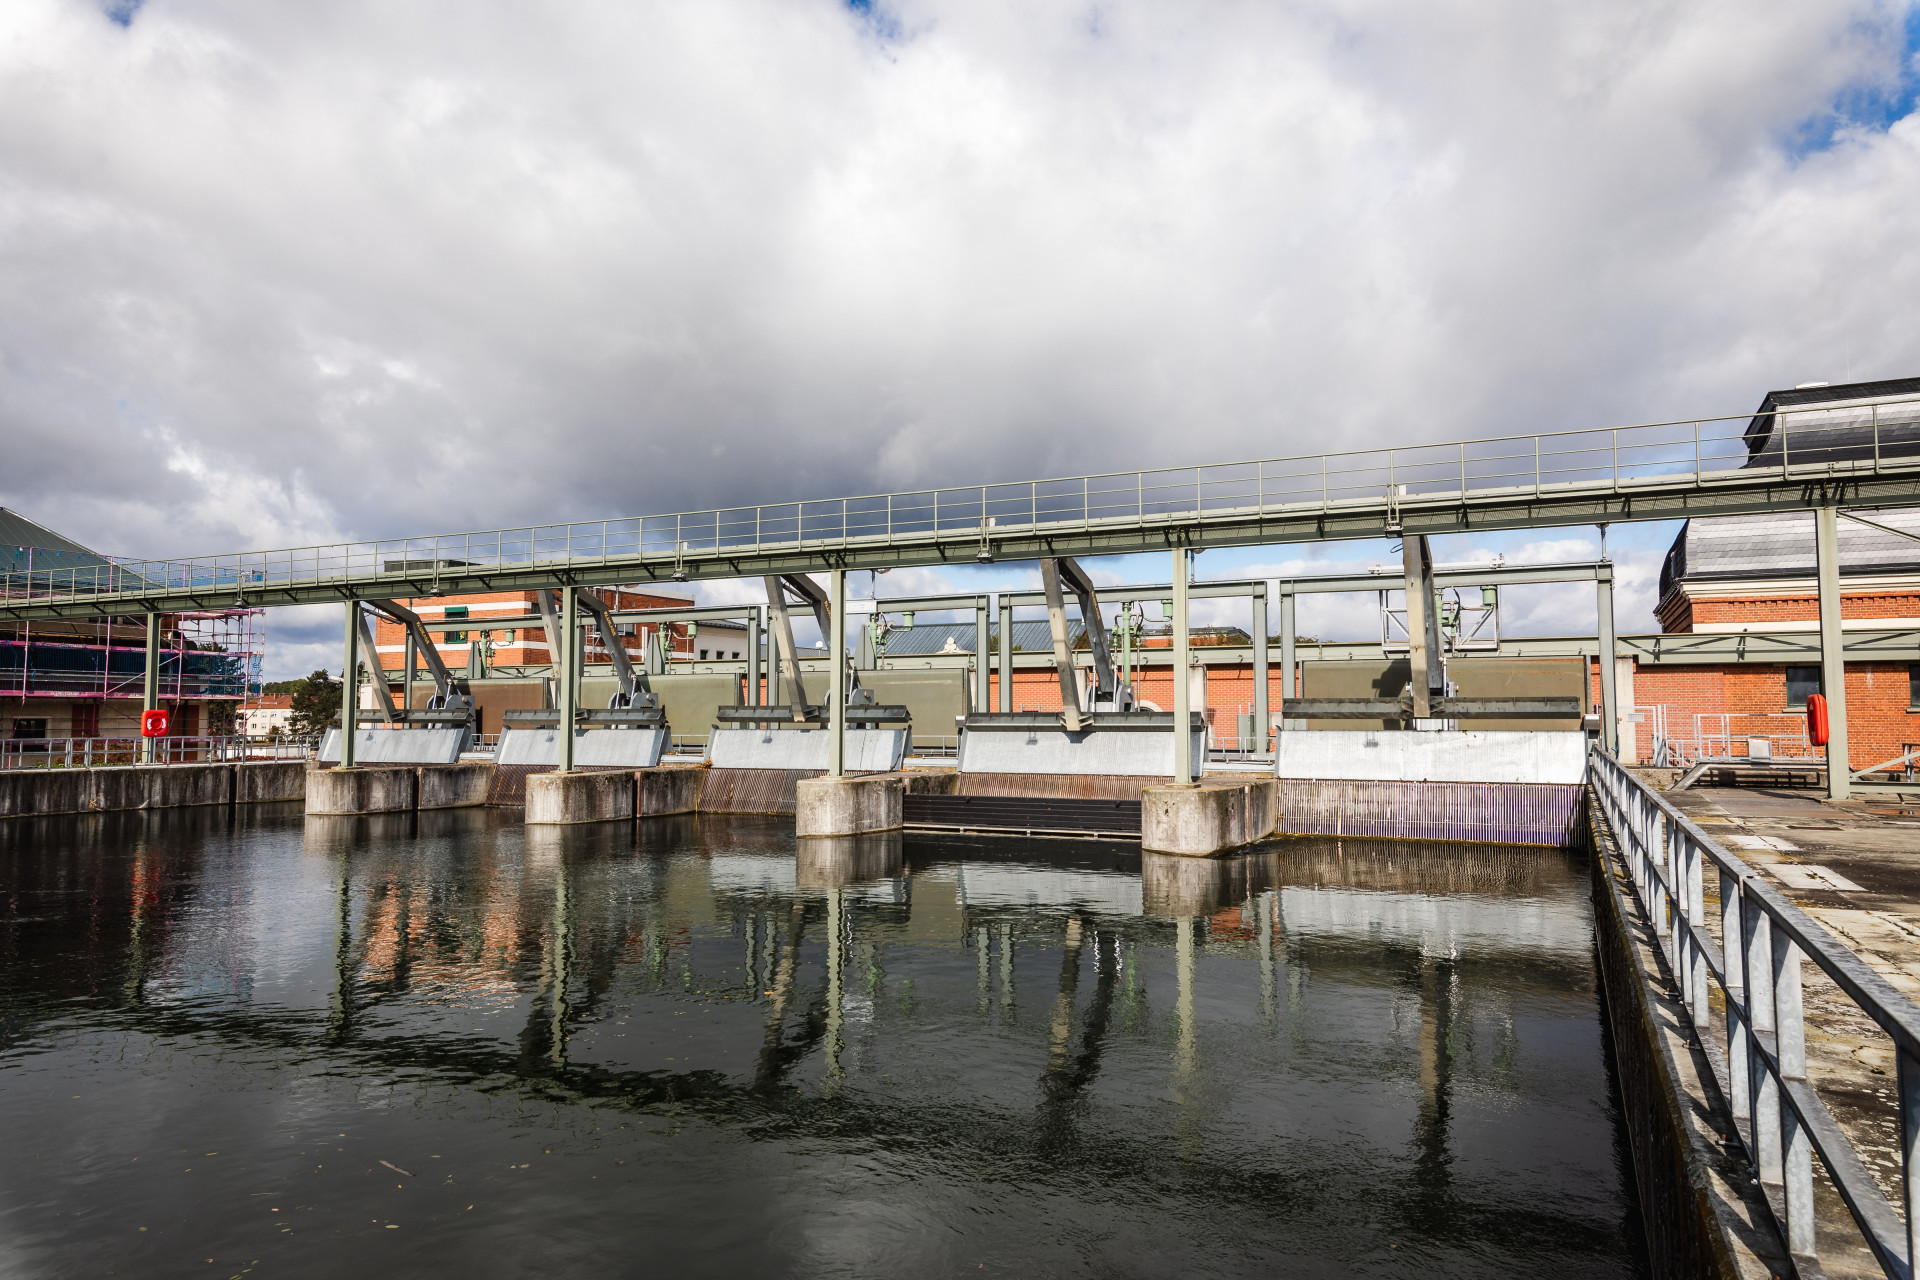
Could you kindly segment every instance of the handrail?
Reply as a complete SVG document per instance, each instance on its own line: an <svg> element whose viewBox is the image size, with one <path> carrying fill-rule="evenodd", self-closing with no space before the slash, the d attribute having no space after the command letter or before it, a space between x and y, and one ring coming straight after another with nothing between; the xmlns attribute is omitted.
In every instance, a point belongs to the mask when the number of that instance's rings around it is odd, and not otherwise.
<svg viewBox="0 0 1920 1280"><path fill-rule="evenodd" d="M1869 965L1605 752L1593 749L1589 779L1627 868L1633 891L1680 989L1680 997L1705 1045L1713 1021L1712 990L1723 994L1723 1053L1708 1056L1734 1112L1735 1126L1794 1256L1818 1259L1812 1160L1817 1155L1886 1276L1912 1280L1920 1187L1920 1009ZM1801 959L1808 958L1894 1041L1902 1151L1901 1212L1890 1202L1807 1079ZM1710 863L1719 873L1721 943L1706 928L1703 875Z"/></svg>
<svg viewBox="0 0 1920 1280"><path fill-rule="evenodd" d="M149 739L138 737L41 738L0 740L0 772L97 767L140 764L213 763L253 760L305 760L314 752L316 740L301 738L272 738L242 735L170 736Z"/></svg>
<svg viewBox="0 0 1920 1280"><path fill-rule="evenodd" d="M1876 403L1870 444L1858 423L1831 419L1819 406L1777 410L1778 436L1796 437L1776 466L1749 438L1756 414L1735 415L1185 467L1166 467L1065 478L1004 482L622 518L171 559L103 558L99 563L8 573L0 583L0 597L53 602L109 597L129 602L176 593L327 587L441 583L486 571L582 569L656 562L698 573L688 557L829 552L880 546L978 544L983 555L1008 534L1161 528L1249 518L1343 513L1423 501L1459 504L1524 496L1531 499L1797 480L1819 483L1920 468L1920 396Z"/></svg>

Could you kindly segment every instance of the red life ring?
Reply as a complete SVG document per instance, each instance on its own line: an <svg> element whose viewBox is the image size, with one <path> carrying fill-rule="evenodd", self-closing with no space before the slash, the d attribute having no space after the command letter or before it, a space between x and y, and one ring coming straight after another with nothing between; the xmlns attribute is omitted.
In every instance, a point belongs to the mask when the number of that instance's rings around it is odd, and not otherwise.
<svg viewBox="0 0 1920 1280"><path fill-rule="evenodd" d="M167 736L169 728L169 712L163 708L143 711L140 725L142 737L150 738Z"/></svg>
<svg viewBox="0 0 1920 1280"><path fill-rule="evenodd" d="M1829 725L1827 700L1822 694L1809 694L1806 710L1808 738L1811 744L1817 746L1825 746L1829 740Z"/></svg>

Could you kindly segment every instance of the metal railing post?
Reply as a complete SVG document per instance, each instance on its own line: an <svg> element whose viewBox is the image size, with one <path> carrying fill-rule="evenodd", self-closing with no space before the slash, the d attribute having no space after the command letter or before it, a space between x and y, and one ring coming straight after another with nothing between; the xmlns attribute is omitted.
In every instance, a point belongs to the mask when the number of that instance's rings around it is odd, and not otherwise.
<svg viewBox="0 0 1920 1280"><path fill-rule="evenodd" d="M1755 899L1750 885L1743 885L1742 939L1746 952L1749 1075L1751 1082L1751 1115L1752 1147L1759 1176L1763 1183L1779 1183L1781 1171L1780 1128L1780 1092L1778 1082L1768 1064L1764 1041L1771 1038L1775 1028L1770 922L1764 910Z"/></svg>
<svg viewBox="0 0 1920 1280"><path fill-rule="evenodd" d="M1748 1057L1746 1020L1742 1007L1745 1003L1744 958L1743 890L1738 878L1723 868L1720 875L1721 929L1724 973L1727 1061L1730 1108L1736 1121L1749 1119L1751 1093Z"/></svg>
<svg viewBox="0 0 1920 1280"><path fill-rule="evenodd" d="M1812 1255L1815 1245L1811 1136L1787 1097L1787 1082L1806 1083L1806 1064L1800 952L1792 940L1776 930L1771 943L1771 970L1776 1022L1775 1041L1781 1081L1779 1114L1782 1150L1782 1173L1789 1252L1799 1255Z"/></svg>

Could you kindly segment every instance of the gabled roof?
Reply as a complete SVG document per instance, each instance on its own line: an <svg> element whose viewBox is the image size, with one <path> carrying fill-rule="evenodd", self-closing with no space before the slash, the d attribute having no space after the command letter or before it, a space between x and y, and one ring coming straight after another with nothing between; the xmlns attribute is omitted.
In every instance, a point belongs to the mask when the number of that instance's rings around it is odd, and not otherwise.
<svg viewBox="0 0 1920 1280"><path fill-rule="evenodd" d="M108 566L107 558L7 508L0 507L0 572L19 582L17 575L31 574L38 581L43 571L49 575L60 571Z"/></svg>

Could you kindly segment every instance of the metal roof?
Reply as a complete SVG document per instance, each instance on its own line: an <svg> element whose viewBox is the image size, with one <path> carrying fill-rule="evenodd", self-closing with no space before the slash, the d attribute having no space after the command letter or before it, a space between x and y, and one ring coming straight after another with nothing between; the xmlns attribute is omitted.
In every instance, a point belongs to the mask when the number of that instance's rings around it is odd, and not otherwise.
<svg viewBox="0 0 1920 1280"><path fill-rule="evenodd" d="M910 629L890 631L885 638L883 653L886 657L924 656L942 653L974 653L975 628L972 622L957 623L921 623ZM1012 635L1015 651L1051 651L1052 641L1049 625L1045 620L1014 621ZM1076 646L1084 635L1084 627L1077 621L1069 621L1070 633ZM990 645L997 648L999 631L997 622L989 625Z"/></svg>
<svg viewBox="0 0 1920 1280"><path fill-rule="evenodd" d="M34 582L50 581L55 573L61 574L63 581L77 576L67 571L106 567L109 563L107 558L7 508L0 507L0 569L15 585L25 585L29 572ZM106 589L111 585L122 587L144 581L128 573L112 584L103 579L98 589Z"/></svg>

